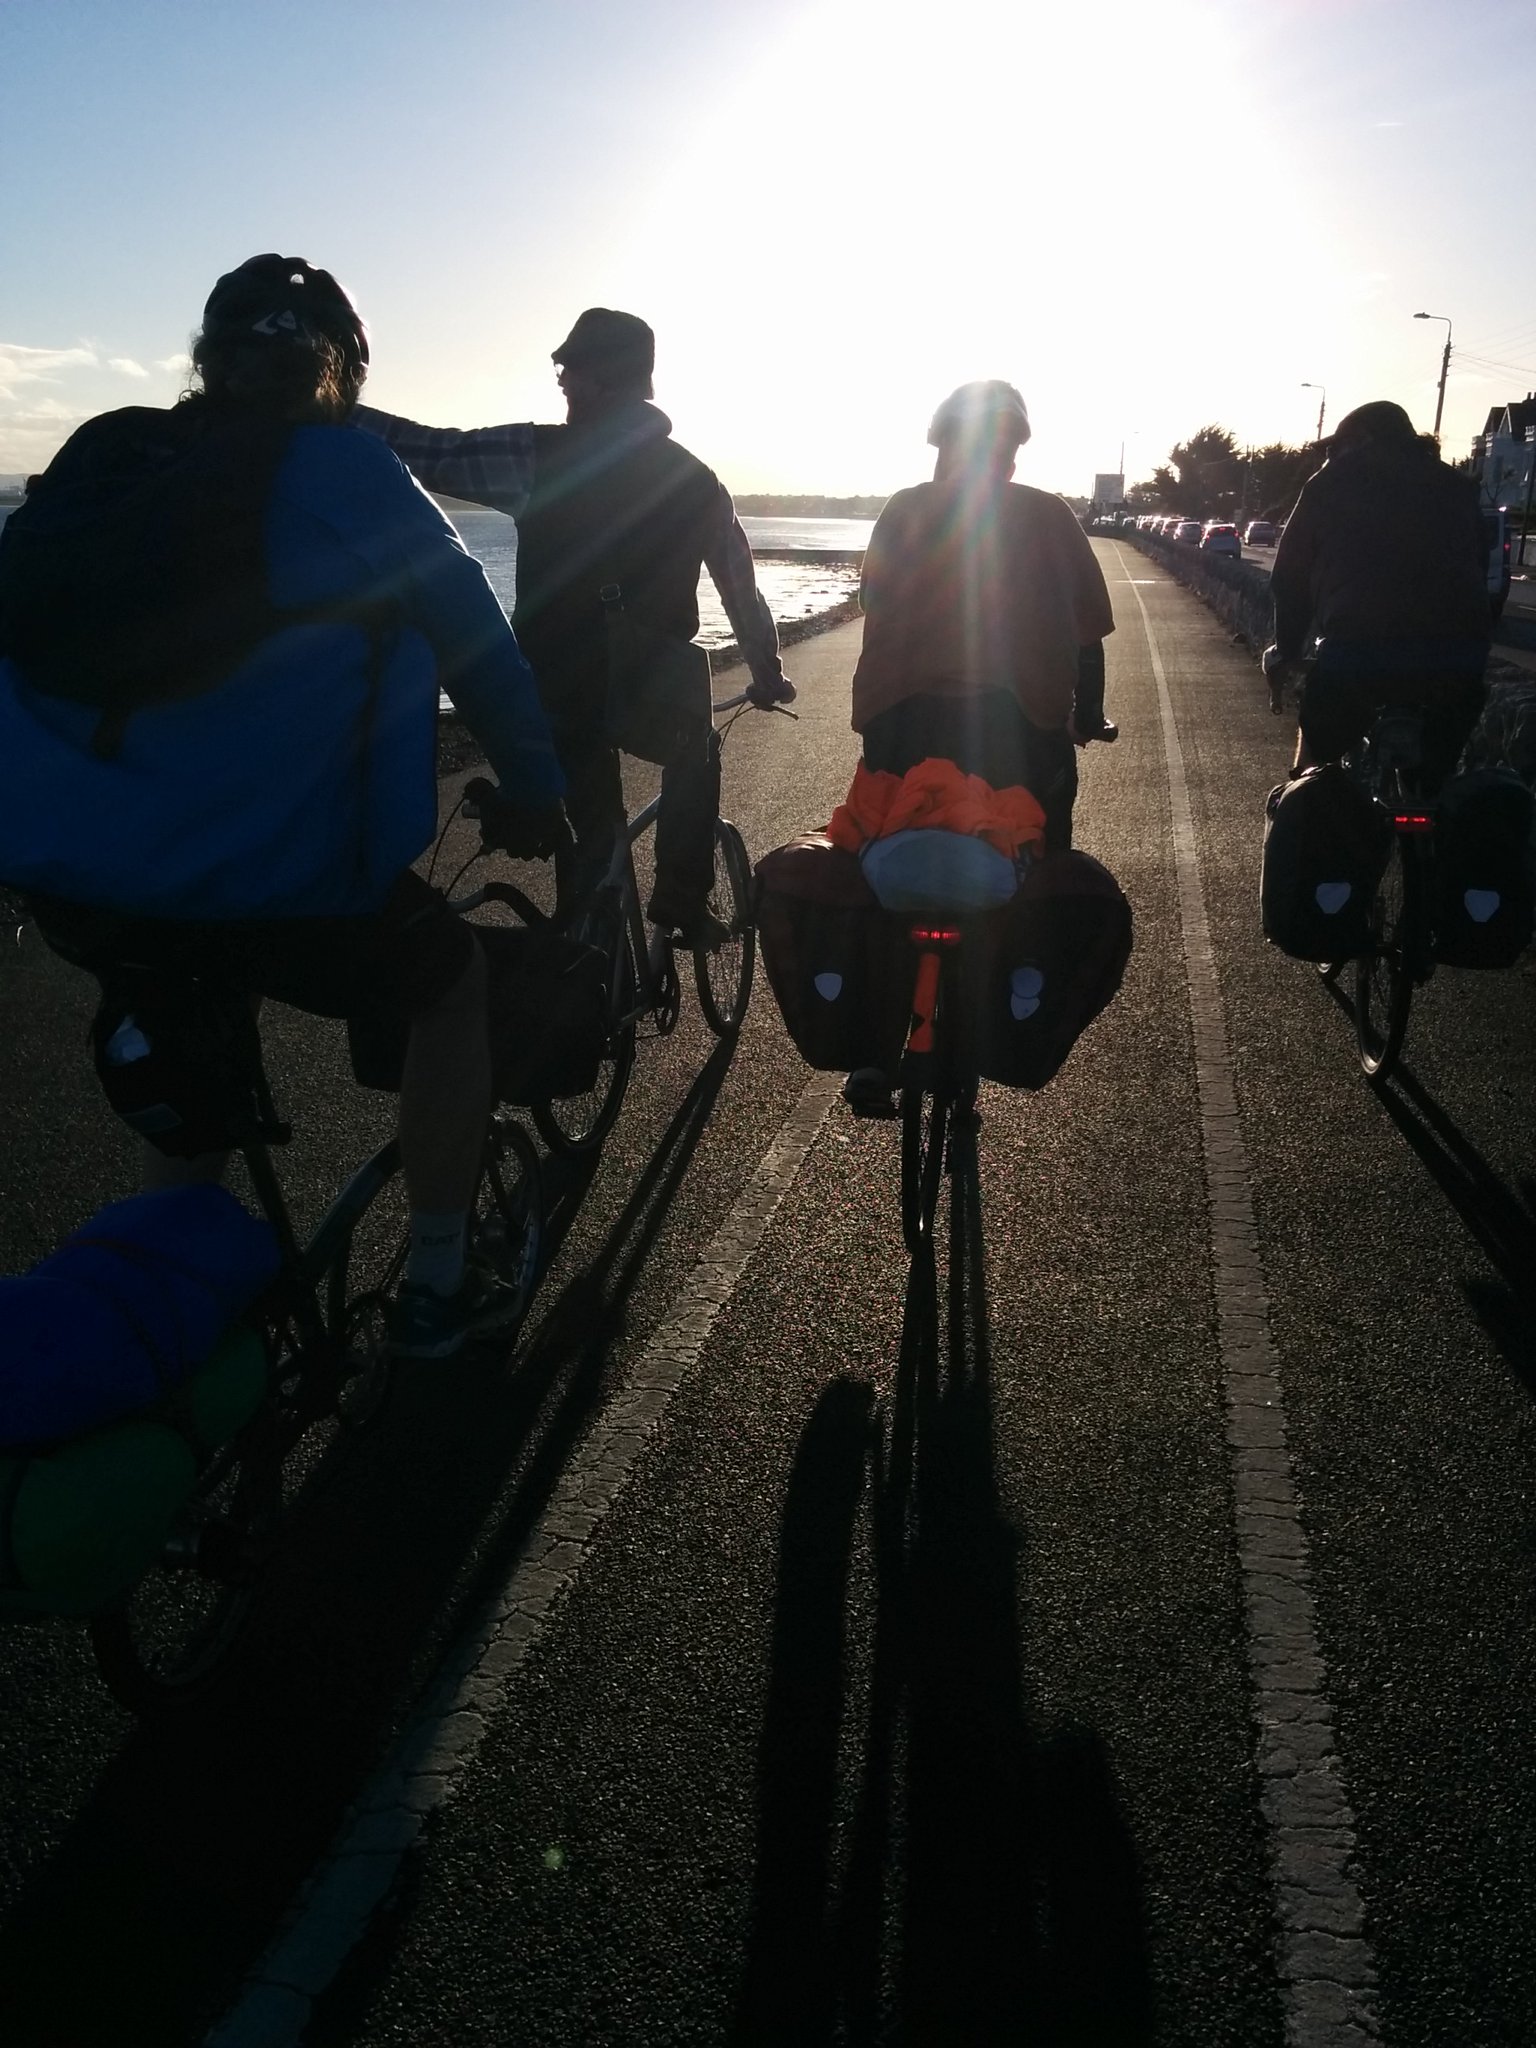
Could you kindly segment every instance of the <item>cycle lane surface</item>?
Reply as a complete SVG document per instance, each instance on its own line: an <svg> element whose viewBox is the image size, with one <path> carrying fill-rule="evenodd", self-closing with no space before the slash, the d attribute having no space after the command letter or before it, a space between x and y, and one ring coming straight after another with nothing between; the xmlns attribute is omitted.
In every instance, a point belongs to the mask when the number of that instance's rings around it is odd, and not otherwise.
<svg viewBox="0 0 1536 2048"><path fill-rule="evenodd" d="M1177 1041L1188 1025L1155 788L1158 745L1125 607L1112 671L1129 739L1094 763L1081 836L1123 874L1139 910L1138 959L1125 994L1048 1096L989 1102L982 1195L992 1309L986 1370L937 1368L903 1492L901 1293L890 1132L826 1129L827 1186L782 1227L833 1275L811 1337L736 1301L643 1473L491 1739L465 1803L447 1812L389 1938L335 2008L339 2040L490 2039L515 2011L533 2038L1001 2038L1027 2018L1048 2038L1247 2042L1279 2037L1286 1995L1277 1975L1271 1860L1255 1747L1208 1281L1209 1237L1189 1134L1197 1106ZM1165 583L1148 597L1181 736L1251 1169L1341 1772L1352 1806L1382 2035L1389 2042L1528 2039L1530 1959L1520 1926L1531 1847L1525 1642L1528 1427L1520 1382L1520 1163L1529 1158L1528 981L1467 975L1433 987L1415 1031L1461 1121L1451 1180L1507 1177L1515 1208L1491 1199L1491 1261L1394 1123L1350 1068L1348 1038L1309 971L1266 952L1253 914L1261 808L1280 736L1249 663L1189 598ZM1348 2006L1296 2011L1293 2039L1354 2039ZM739 1385L768 1368L770 1417ZM536 1818L527 1841L507 1818L529 1798ZM1464 1440L1443 1452L1447 1403ZM766 1490L779 1523L746 1505ZM1391 1318L1411 1302L1413 1342Z"/></svg>
<svg viewBox="0 0 1536 2048"><path fill-rule="evenodd" d="M988 1104L983 1201L992 1306L987 1387L930 1418L929 1545L913 1566L882 1472L895 1442L901 1287L890 1132L828 1127L781 1229L807 1257L720 1319L694 1396L674 1405L633 1491L595 1542L590 1595L578 1586L498 1723L464 1793L408 1873L398 1910L322 2021L364 2039L490 2039L521 2011L540 2038L723 2038L808 1941L836 2017L914 2011L954 2020L951 1961L964 1962L985 2015L1025 2010L1088 2026L1069 1989L1098 1977L1125 2038L1267 2040L1279 2022L1245 1713L1236 1577L1223 1559L1220 1415L1189 1137L1194 1094L1180 1085L1179 996L1152 711L1122 605L1114 687L1135 693L1120 749L1091 756L1081 838L1121 872L1139 909L1137 978L1048 1094ZM1288 1380L1318 1395L1300 1411L1301 1451L1338 1475L1320 1542L1323 1628L1346 1692L1346 1764L1367 1783L1366 1833L1398 1823L1365 1870L1394 2039L1520 2039L1520 1961L1511 1939L1525 1829L1519 1796L1504 1800L1491 1915L1472 1887L1488 1777L1435 1708L1438 1684L1519 1764L1507 1641L1521 1493L1487 1351L1445 1314L1445 1291L1477 1277L1445 1215L1366 1116L1306 969L1273 960L1252 942L1256 807L1276 729L1243 703L1251 672L1181 592L1151 599L1185 740L1255 1171ZM1370 1375L1340 1388L1338 1318L1360 1279L1338 1216L1372 1209L1309 1171L1303 1135L1272 1157L1274 1096L1256 1133L1254 1069L1338 1106L1345 1137L1375 1146L1388 1217L1412 1211L1405 1259L1388 1229L1367 1240L1412 1301L1442 1389L1471 1341L1480 1372L1453 1395L1457 1422L1481 1427L1454 1460L1463 1496L1498 1480L1465 1566L1425 1555L1404 1575L1367 1447L1381 1439L1371 1291L1358 1316ZM753 851L787 834L848 770L846 726L830 707L807 723L830 751L815 775L772 776ZM665 1121L663 1090L626 1108L600 1231ZM704 1243L719 1206L680 1225L629 1300L638 1335L669 1299L667 1263ZM1521 1117L1480 1084L1461 1111L1497 1164L1516 1173ZM767 1034L751 1044L780 1119L804 1075ZM940 1879L967 1905L996 1888L1007 1909L976 1941L935 1901ZM1495 1631L1467 1673L1446 1580ZM1446 1850L1462 1898L1451 1926L1425 1926L1425 1901ZM1494 1959L1493 2002L1479 2009L1452 1952L1471 1929L1470 1956ZM747 1152L763 1106L748 1092L721 1135ZM1419 1478L1427 1441L1407 1412L1391 1441ZM1457 1487L1439 1488L1433 1529L1463 1536ZM322 1717L346 1714L346 1690L320 1660ZM1382 1671L1405 1704L1371 1735ZM1357 1547L1373 1515L1375 1576L1356 1587ZM1416 1376L1399 1343L1386 1364L1393 1393ZM1301 1243L1299 1307L1277 1279ZM1461 982L1485 1029L1497 992ZM1071 1930L1097 1917L1109 1939L1075 1948ZM634 1348L620 1343L597 1377L613 1385ZM1421 1531L1425 1503L1410 1492L1400 1523ZM1437 1661L1416 1678L1424 1615ZM447 1461L419 1480L452 1496ZM1436 1055L1464 1089L1456 1042ZM1404 1742L1410 1797L1393 1809ZM1319 1479L1307 1471L1303 1505L1314 1522ZM544 1832L535 1872L518 1861Z"/></svg>
<svg viewBox="0 0 1536 2048"><path fill-rule="evenodd" d="M1154 623L1178 650L1169 683L1190 756L1196 823L1253 1178L1260 1239L1344 1773L1356 1819L1361 1891L1379 1974L1382 2036L1393 2044L1510 2043L1536 2038L1536 1963L1526 1929L1536 1862L1536 1734L1532 1725L1533 1294L1536 1244L1536 983L1527 960L1508 974L1438 971L1414 1001L1400 1079L1374 1090L1357 1071L1350 1019L1310 970L1263 945L1254 906L1264 791L1281 773L1294 734L1268 715L1256 667L1193 602L1141 566Z"/></svg>
<svg viewBox="0 0 1536 2048"><path fill-rule="evenodd" d="M1139 944L1125 993L1048 1094L1030 1100L988 1090L981 1185L990 1314L971 1311L958 1358L926 1358L899 1245L893 1131L831 1120L708 1342L699 1376L678 1392L402 1886L386 1930L322 2009L314 2038L341 2040L654 2039L1002 2038L1030 2019L1068 2038L1279 2040L1263 1834L1252 1762L1189 1035L1150 667L1127 633L1114 660L1127 740L1089 761L1083 838L1123 874L1138 909Z"/></svg>

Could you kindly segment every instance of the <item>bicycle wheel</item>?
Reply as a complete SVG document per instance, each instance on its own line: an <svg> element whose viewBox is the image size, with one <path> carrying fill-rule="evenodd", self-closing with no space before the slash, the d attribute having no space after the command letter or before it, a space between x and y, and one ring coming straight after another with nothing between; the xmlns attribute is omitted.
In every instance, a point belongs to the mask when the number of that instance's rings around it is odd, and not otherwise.
<svg viewBox="0 0 1536 2048"><path fill-rule="evenodd" d="M100 1674L116 1700L140 1717L173 1708L196 1698L211 1683L249 1615L259 1571L280 1512L281 1474L269 1413L265 1413L210 1460L157 1561L115 1604L89 1617L89 1636Z"/></svg>
<svg viewBox="0 0 1536 2048"><path fill-rule="evenodd" d="M633 1015L636 985L634 965L627 946L622 953L621 984L614 998L613 1014L630 1017L611 1036L592 1088L584 1093L534 1104L531 1112L536 1127L553 1152L579 1157L598 1148L616 1120L627 1089L635 1057L636 1027Z"/></svg>
<svg viewBox="0 0 1536 2048"><path fill-rule="evenodd" d="M755 963L756 937L751 918L750 869L743 841L734 824L716 820L714 850L714 873L707 907L711 916L730 934L717 948L695 948L693 956L697 989L702 1010L711 1029L720 1037L735 1034L743 1021L750 997Z"/></svg>
<svg viewBox="0 0 1536 2048"><path fill-rule="evenodd" d="M947 1097L924 1088L908 1086L901 1093L902 1149L902 1229L907 1248L914 1256L930 1241L945 1159L946 1132L950 1105Z"/></svg>
<svg viewBox="0 0 1536 2048"><path fill-rule="evenodd" d="M518 1299L518 1320L503 1333L508 1344L533 1297L541 1269L544 1219L541 1173L537 1151L519 1123L499 1113L491 1122L485 1160L469 1224L467 1256L490 1270Z"/></svg>
<svg viewBox="0 0 1536 2048"><path fill-rule="evenodd" d="M1355 1019L1358 1053L1363 1072L1372 1079L1388 1076L1400 1055L1411 1006L1418 938L1422 925L1422 895L1419 865L1403 841L1397 840L1373 902L1371 917L1372 941L1370 948L1355 964Z"/></svg>

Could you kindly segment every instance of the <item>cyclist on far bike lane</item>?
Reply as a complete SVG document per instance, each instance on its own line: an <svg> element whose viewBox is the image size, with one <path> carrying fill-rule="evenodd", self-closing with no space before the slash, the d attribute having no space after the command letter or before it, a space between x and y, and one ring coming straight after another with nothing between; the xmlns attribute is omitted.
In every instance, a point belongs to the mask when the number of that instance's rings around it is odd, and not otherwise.
<svg viewBox="0 0 1536 2048"><path fill-rule="evenodd" d="M698 633L697 586L701 568L708 569L752 676L748 697L762 708L791 702L796 693L782 671L774 622L757 588L750 549L727 492L708 468L671 439L671 421L653 403L654 335L639 317L609 308L589 308L553 354L568 414L564 426L513 423L474 430L433 429L368 408L358 408L354 423L383 438L428 488L512 515L519 528L514 629L534 669L567 780L567 807L578 844L577 864L561 878L562 899L570 902L605 870L625 814L618 750L612 735L608 625L602 593L618 591L627 615L680 648ZM709 899L720 788L719 740L711 721L707 672L700 671L697 705L690 704L680 738L665 753L656 840L656 881L647 916L689 945L711 943Z"/></svg>
<svg viewBox="0 0 1536 2048"><path fill-rule="evenodd" d="M1422 792L1431 796L1452 773L1485 702L1484 674L1493 630L1476 485L1444 464L1432 439L1418 436L1405 410L1391 401L1374 401L1345 416L1327 445L1327 460L1304 486L1278 547L1271 575L1275 639L1263 662L1272 678L1304 666L1293 777L1311 766L1334 762L1360 744L1381 709L1413 709L1424 713Z"/></svg>
<svg viewBox="0 0 1536 2048"><path fill-rule="evenodd" d="M216 283L191 352L198 388L170 409L130 408L91 420L71 438L0 537L0 877L24 893L55 950L101 973L127 961L340 1018L383 1000L412 1020L400 1102L400 1152L412 1219L392 1345L403 1356L442 1358L522 1312L517 1293L465 1263L465 1236L492 1104L484 958L472 932L410 868L437 830L436 725L439 688L451 695L503 783L509 851L543 857L570 837L561 807L564 779L531 675L491 588L447 521L388 449L343 425L367 373L367 334L351 302L328 272L277 254L253 258ZM190 1169L205 1176L223 1169L221 1155L203 1155Z"/></svg>
<svg viewBox="0 0 1536 2048"><path fill-rule="evenodd" d="M1023 785L1043 806L1045 851L1069 849L1079 746L1118 735L1104 717L1104 640L1115 628L1102 570L1076 517L1061 497L1012 481L1018 451L1031 437L1027 409L1017 389L998 379L958 387L935 411L927 437L936 454L933 480L898 492L881 511L865 557L859 592L866 626L852 687L852 717L866 770L902 776L930 756L950 762L999 791Z"/></svg>

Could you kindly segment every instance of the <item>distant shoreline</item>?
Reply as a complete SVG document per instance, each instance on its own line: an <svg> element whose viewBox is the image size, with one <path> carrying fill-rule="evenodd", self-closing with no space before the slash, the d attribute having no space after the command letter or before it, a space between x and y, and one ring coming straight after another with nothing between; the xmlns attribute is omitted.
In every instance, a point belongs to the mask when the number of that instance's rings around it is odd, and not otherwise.
<svg viewBox="0 0 1536 2048"><path fill-rule="evenodd" d="M749 517L876 519L887 501L886 495L845 497L831 497L814 495L752 494L733 494L733 503L738 514Z"/></svg>
<svg viewBox="0 0 1536 2048"><path fill-rule="evenodd" d="M839 498L810 495L733 494L733 504L738 515L754 518L788 518L874 520L888 500L883 496L866 496ZM434 492L434 500L447 512L482 512L493 508Z"/></svg>

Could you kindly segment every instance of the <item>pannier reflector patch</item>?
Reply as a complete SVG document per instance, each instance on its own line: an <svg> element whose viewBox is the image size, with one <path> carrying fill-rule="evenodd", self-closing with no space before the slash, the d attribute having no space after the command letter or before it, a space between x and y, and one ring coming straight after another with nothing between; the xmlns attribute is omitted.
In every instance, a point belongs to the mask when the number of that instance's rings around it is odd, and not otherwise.
<svg viewBox="0 0 1536 2048"><path fill-rule="evenodd" d="M1012 971L1010 978L1010 1009L1015 1020L1022 1021L1038 1010L1045 977L1036 967L1024 967Z"/></svg>
<svg viewBox="0 0 1536 2048"><path fill-rule="evenodd" d="M833 972L824 972L815 975L813 984L818 994L830 1002L836 1000L843 988L843 976Z"/></svg>
<svg viewBox="0 0 1536 2048"><path fill-rule="evenodd" d="M1353 892L1352 885L1346 881L1319 883L1315 890L1315 899L1323 913L1330 915L1335 914L1345 906Z"/></svg>
<svg viewBox="0 0 1536 2048"><path fill-rule="evenodd" d="M1470 918L1477 924L1485 924L1496 914L1502 902L1499 891L1470 889L1464 894L1464 904Z"/></svg>

